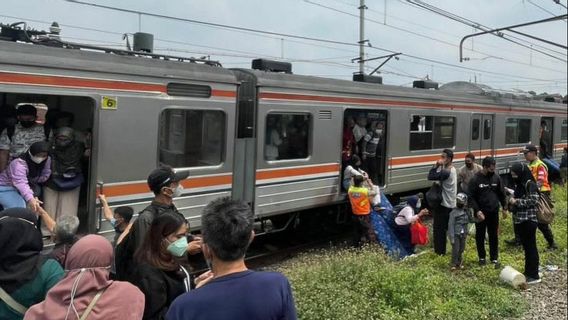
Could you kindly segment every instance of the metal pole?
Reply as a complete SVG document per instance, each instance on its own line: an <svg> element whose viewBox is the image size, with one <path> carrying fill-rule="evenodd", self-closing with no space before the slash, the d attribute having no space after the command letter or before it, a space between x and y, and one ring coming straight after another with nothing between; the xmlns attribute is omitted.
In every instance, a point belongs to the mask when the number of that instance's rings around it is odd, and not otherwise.
<svg viewBox="0 0 568 320"><path fill-rule="evenodd" d="M359 34L360 32L359 49L359 72L360 74L364 74L364 69L365 63L364 59L365 54L364 50L365 40L364 29L365 11L366 7L365 4L365 0L360 0L360 4L359 8L360 12L360 26Z"/></svg>

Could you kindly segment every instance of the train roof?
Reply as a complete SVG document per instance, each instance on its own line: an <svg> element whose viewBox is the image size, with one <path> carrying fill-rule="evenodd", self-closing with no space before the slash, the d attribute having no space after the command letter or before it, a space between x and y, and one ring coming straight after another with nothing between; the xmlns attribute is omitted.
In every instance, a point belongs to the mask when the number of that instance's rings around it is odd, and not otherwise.
<svg viewBox="0 0 568 320"><path fill-rule="evenodd" d="M225 68L198 63L184 62L145 57L122 55L79 49L73 49L6 41L0 41L0 64L4 69L9 65L40 67L47 69L68 70L76 70L100 73L117 74L132 76L147 76L182 80L187 79L208 82L215 82L237 84L237 80L232 72Z"/></svg>
<svg viewBox="0 0 568 320"><path fill-rule="evenodd" d="M527 96L515 95L508 92L500 92L496 90L487 90L483 93L457 89L458 85L449 87L443 90L431 90L380 84L358 82L310 76L268 72L264 71L243 69L235 69L241 72L252 74L256 79L257 85L276 88L289 89L299 89L311 91L333 93L350 95L354 94L371 95L379 95L386 97L398 98L402 97L413 100L449 101L463 103L471 103L487 105L506 105L535 108L546 110L567 111L567 105L563 103L555 103L532 99Z"/></svg>

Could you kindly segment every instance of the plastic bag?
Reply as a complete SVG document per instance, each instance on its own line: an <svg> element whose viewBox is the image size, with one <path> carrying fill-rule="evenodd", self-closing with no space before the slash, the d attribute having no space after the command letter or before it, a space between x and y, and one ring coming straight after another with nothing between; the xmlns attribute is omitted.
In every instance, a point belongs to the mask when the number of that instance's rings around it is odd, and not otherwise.
<svg viewBox="0 0 568 320"><path fill-rule="evenodd" d="M428 228L419 221L416 221L415 223L410 226L411 238L411 243L414 245L424 245L428 244L429 240L428 232Z"/></svg>

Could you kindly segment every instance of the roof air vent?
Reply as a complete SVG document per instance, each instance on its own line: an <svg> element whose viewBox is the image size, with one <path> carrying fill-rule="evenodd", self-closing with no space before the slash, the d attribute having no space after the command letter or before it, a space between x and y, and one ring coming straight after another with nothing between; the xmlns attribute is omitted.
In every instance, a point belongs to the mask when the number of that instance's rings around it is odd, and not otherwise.
<svg viewBox="0 0 568 320"><path fill-rule="evenodd" d="M429 80L415 80L417 81L413 81L413 88L432 89L437 90L439 84L436 82Z"/></svg>
<svg viewBox="0 0 568 320"><path fill-rule="evenodd" d="M153 42L154 38L153 34L138 32L133 34L133 47L134 51L139 51L143 52L152 53L153 51Z"/></svg>
<svg viewBox="0 0 568 320"><path fill-rule="evenodd" d="M252 62L252 69L265 71L270 72L277 72L289 74L292 74L292 63L271 60L263 59L254 59Z"/></svg>
<svg viewBox="0 0 568 320"><path fill-rule="evenodd" d="M381 76L372 76L358 73L353 75L353 81L358 82L362 82L378 84L382 84L383 82L383 80Z"/></svg>

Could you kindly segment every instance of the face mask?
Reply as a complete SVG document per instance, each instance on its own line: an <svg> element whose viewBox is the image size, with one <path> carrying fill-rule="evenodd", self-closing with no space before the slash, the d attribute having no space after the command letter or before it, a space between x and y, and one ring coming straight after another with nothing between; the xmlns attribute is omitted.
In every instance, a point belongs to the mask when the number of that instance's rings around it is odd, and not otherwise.
<svg viewBox="0 0 568 320"><path fill-rule="evenodd" d="M487 171L487 175L488 177L492 177L495 173L493 172Z"/></svg>
<svg viewBox="0 0 568 320"><path fill-rule="evenodd" d="M33 125L34 127L35 121L20 121L21 126L25 128L31 128Z"/></svg>
<svg viewBox="0 0 568 320"><path fill-rule="evenodd" d="M421 201L419 198L416 204L416 209L420 209L421 207Z"/></svg>
<svg viewBox="0 0 568 320"><path fill-rule="evenodd" d="M41 157L31 156L31 159L34 163L39 164L43 162L48 158L46 157Z"/></svg>
<svg viewBox="0 0 568 320"><path fill-rule="evenodd" d="M473 163L465 162L467 163L465 163L468 168L469 168L473 167Z"/></svg>
<svg viewBox="0 0 568 320"><path fill-rule="evenodd" d="M117 224L117 220L113 218L111 218L110 223L113 228L116 228Z"/></svg>
<svg viewBox="0 0 568 320"><path fill-rule="evenodd" d="M64 148L70 145L71 144L71 140L69 139L56 139L55 143L56 147L60 148Z"/></svg>
<svg viewBox="0 0 568 320"><path fill-rule="evenodd" d="M184 254L187 250L188 244L186 236L181 238L173 242L168 245L167 249L172 255L176 257L180 257L184 255Z"/></svg>
<svg viewBox="0 0 568 320"><path fill-rule="evenodd" d="M172 197L175 198L181 196L183 190L183 186L180 184L173 190Z"/></svg>

